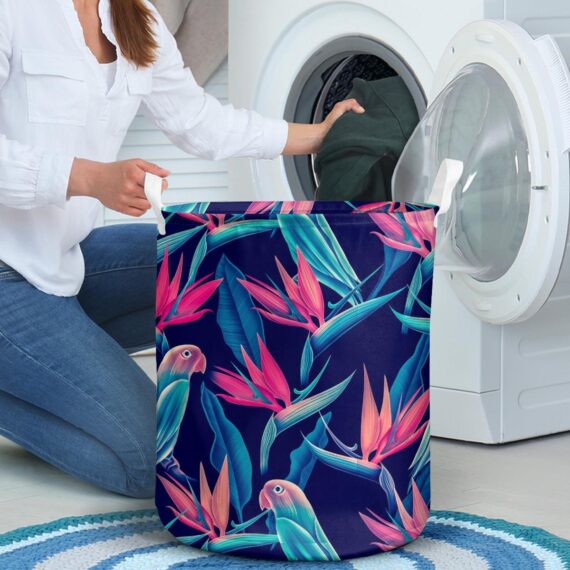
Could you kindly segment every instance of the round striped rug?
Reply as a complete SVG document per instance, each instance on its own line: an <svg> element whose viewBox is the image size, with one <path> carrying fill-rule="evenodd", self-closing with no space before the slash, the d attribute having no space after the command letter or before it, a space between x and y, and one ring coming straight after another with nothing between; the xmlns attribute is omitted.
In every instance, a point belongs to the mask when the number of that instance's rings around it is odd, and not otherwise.
<svg viewBox="0 0 570 570"><path fill-rule="evenodd" d="M231 570L254 569L272 569L315 570L315 564L266 562L213 555L176 543L171 536L161 525L155 511L134 511L130 512L64 519L51 523L17 530L0 536L0 569L19 570L112 570L220 569ZM434 511L422 538L400 550L364 559L335 563L336 570L393 570L422 569L451 570L489 569L498 570L525 570L529 569L570 570L570 542L556 537L542 530L461 513Z"/></svg>

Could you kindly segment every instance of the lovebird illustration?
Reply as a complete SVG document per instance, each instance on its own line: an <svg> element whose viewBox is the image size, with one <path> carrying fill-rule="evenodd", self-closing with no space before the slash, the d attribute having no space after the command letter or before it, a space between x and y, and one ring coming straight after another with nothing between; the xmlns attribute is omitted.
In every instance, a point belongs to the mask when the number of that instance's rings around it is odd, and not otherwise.
<svg viewBox="0 0 570 570"><path fill-rule="evenodd" d="M179 429L186 409L190 390L190 379L195 372L205 373L206 367L206 359L201 350L193 345L181 345L170 350L163 359L158 369L157 437L157 463L161 462L171 454L177 441Z"/></svg>
<svg viewBox="0 0 570 570"><path fill-rule="evenodd" d="M320 561L340 561L339 556L325 534L319 522L311 505L302 489L295 484L285 480L271 480L265 484L259 495L259 502L262 509L271 509L275 515L276 531L283 551L289 560Z"/></svg>

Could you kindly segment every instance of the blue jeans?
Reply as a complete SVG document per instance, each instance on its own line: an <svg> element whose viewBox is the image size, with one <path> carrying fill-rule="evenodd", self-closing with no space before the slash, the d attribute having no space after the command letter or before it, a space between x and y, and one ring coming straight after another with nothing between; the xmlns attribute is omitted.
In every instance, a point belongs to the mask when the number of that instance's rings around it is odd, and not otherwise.
<svg viewBox="0 0 570 570"><path fill-rule="evenodd" d="M128 354L154 345L154 316L156 265L156 226L149 224L125 224L95 229L81 244L86 266L85 281L77 297L58 297L41 292L10 268L0 267L0 434L64 471L108 490L137 498L150 497L154 492L155 442L155 386Z"/></svg>

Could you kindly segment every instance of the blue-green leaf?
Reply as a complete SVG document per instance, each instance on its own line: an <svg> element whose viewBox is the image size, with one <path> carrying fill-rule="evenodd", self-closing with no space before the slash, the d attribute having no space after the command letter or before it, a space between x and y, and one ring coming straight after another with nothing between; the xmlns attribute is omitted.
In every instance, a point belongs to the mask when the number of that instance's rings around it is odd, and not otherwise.
<svg viewBox="0 0 570 570"><path fill-rule="evenodd" d="M279 215L278 218L282 234L288 246L293 260L297 262L297 248L299 248L311 267L319 281L336 292L342 297L352 292L359 283L359 279L353 270L324 217L320 220L318 216L297 214L298 215ZM351 303L354 304L362 299L359 292L355 292ZM319 224L314 223L313 218L319 220Z"/></svg>
<svg viewBox="0 0 570 570"><path fill-rule="evenodd" d="M219 302L217 316L217 321L223 335L225 343L232 351L235 357L240 363L245 364L241 349L242 345L259 367L260 357L257 335L265 342L263 323L261 317L255 309L255 304L249 293L236 279L245 279L244 274L223 255L218 265L216 272L216 279L224 278L218 290Z"/></svg>
<svg viewBox="0 0 570 570"><path fill-rule="evenodd" d="M395 272L407 262L413 253L394 249L395 248L383 244L384 254L384 266L383 271L378 282L373 289L368 299L374 298L383 291L384 287Z"/></svg>
<svg viewBox="0 0 570 570"><path fill-rule="evenodd" d="M415 317L404 315L398 312L393 309L391 309L394 314L402 324L406 325L410 329L423 334L429 335L430 329L430 318L425 318Z"/></svg>
<svg viewBox="0 0 570 570"><path fill-rule="evenodd" d="M186 288L191 285L196 281L197 274L200 266L202 262L207 254L207 234L204 234L195 249L189 272Z"/></svg>
<svg viewBox="0 0 570 570"><path fill-rule="evenodd" d="M324 464L337 470L372 481L377 482L379 477L381 468L377 465L372 463L366 462L360 459L345 456L331 452L316 446L309 442L307 442L312 453Z"/></svg>
<svg viewBox="0 0 570 570"><path fill-rule="evenodd" d="M272 446L276 439L278 434L276 425L274 420L274 416L271 416L266 425L263 432L260 445L260 470L262 474L266 473L268 469L269 454Z"/></svg>
<svg viewBox="0 0 570 570"><path fill-rule="evenodd" d="M286 408L273 417L277 430L277 435L314 414L319 412L332 403L343 393L354 376L354 372L338 384L318 394L305 399Z"/></svg>
<svg viewBox="0 0 570 570"><path fill-rule="evenodd" d="M258 219L254 220L246 220L221 226L208 235L208 250L212 251L233 241L243 238L261 233L272 231L279 228L278 220Z"/></svg>
<svg viewBox="0 0 570 570"><path fill-rule="evenodd" d="M164 212L175 213L198 214L205 214L210 206L210 202L191 202L188 203L168 205L164 207Z"/></svg>
<svg viewBox="0 0 570 570"><path fill-rule="evenodd" d="M415 480L417 479L419 474L424 467L430 463L430 428L429 424L424 431L420 445L410 466L411 474L411 478ZM410 492L411 490L411 480L410 482Z"/></svg>
<svg viewBox="0 0 570 570"><path fill-rule="evenodd" d="M240 431L226 416L222 407L217 397L202 385L201 401L205 416L214 434L214 442L211 449L210 459L211 464L220 472L225 458L227 457L230 480L230 500L238 515L239 521L243 523L243 509L251 499L252 493L252 465L248 450Z"/></svg>
<svg viewBox="0 0 570 570"><path fill-rule="evenodd" d="M308 382L311 369L313 364L314 358L313 350L311 344L311 338L309 334L305 343L303 350L301 359L300 378L301 386L306 386Z"/></svg>
<svg viewBox="0 0 570 570"><path fill-rule="evenodd" d="M401 289L390 294L374 299L369 300L356 306L351 308L336 316L318 329L313 335L311 341L315 354L320 354L345 334L359 324L365 319L381 308L398 295L404 289Z"/></svg>
<svg viewBox="0 0 570 570"><path fill-rule="evenodd" d="M176 537L177 541L181 542L183 544L191 546L195 544L197 542L207 537L206 533L200 535L192 536ZM168 527L164 527L167 528L168 531Z"/></svg>
<svg viewBox="0 0 570 570"><path fill-rule="evenodd" d="M404 310L404 316L409 317L411 316L414 305L423 284L422 269L422 264L419 263L415 271L410 284ZM402 325L402 334L407 334L408 330L408 325L404 323Z"/></svg>
<svg viewBox="0 0 570 570"><path fill-rule="evenodd" d="M263 534L245 533L243 534L229 535L209 541L203 549L220 554L225 554L241 550L259 547L270 546L279 542L279 537L275 534Z"/></svg>
<svg viewBox="0 0 570 570"><path fill-rule="evenodd" d="M400 369L390 389L390 396L392 413L392 417L395 417L400 403L408 402L414 394L423 388L422 375L422 371L428 360L429 354L429 335L421 335L421 336L412 355L404 364Z"/></svg>
<svg viewBox="0 0 570 570"><path fill-rule="evenodd" d="M168 247L169 255L175 252L188 242L193 237L205 228L201 225L197 227L163 237L157 240L157 256L158 262L162 262L164 258L166 247Z"/></svg>
<svg viewBox="0 0 570 570"><path fill-rule="evenodd" d="M301 489L305 488L316 463L316 456L311 451L307 442L309 442L320 448L325 448L328 443L328 438L325 423L328 424L332 416L332 412L328 412L325 416L317 420L315 427L306 437L302 444L290 454L290 461L291 467L286 479L298 485Z"/></svg>
<svg viewBox="0 0 570 570"><path fill-rule="evenodd" d="M435 249L425 257L421 263L422 277L424 282L429 281L433 277L434 267L435 253Z"/></svg>

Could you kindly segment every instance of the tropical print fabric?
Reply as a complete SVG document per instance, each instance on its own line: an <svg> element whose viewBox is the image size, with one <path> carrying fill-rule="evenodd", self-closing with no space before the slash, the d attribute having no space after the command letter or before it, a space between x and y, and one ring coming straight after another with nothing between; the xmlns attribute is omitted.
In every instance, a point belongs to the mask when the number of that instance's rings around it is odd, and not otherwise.
<svg viewBox="0 0 570 570"><path fill-rule="evenodd" d="M428 520L430 500L429 406L429 335L435 212L433 207L394 203L292 202L186 204L165 209L167 235L158 239L157 302L156 327L158 375L157 428L157 505L162 522L181 542L209 551L272 559L332 561L391 550L418 538Z"/></svg>

